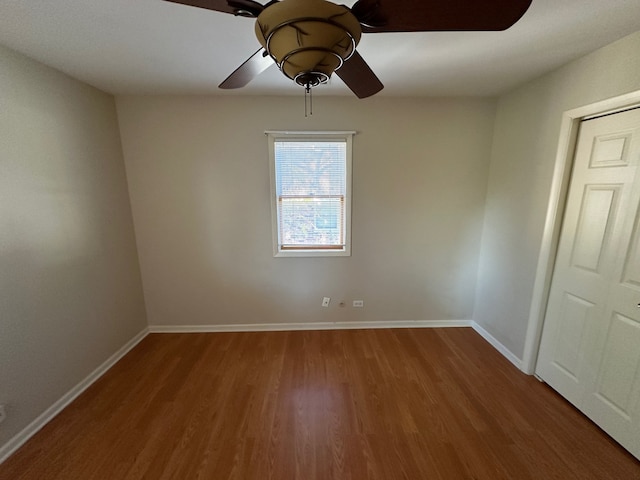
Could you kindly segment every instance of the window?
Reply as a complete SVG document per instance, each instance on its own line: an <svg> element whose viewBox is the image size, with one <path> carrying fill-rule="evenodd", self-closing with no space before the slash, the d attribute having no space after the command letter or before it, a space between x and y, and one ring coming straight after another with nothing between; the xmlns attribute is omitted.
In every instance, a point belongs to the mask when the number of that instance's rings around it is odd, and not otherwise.
<svg viewBox="0 0 640 480"><path fill-rule="evenodd" d="M274 256L350 256L350 233L351 149L353 132L267 132L269 142L274 252Z"/></svg>

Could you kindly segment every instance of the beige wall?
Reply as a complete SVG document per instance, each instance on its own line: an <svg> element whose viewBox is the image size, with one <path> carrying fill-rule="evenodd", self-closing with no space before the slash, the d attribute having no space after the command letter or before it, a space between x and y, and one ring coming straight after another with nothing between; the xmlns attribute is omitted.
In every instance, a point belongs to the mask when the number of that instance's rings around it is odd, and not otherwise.
<svg viewBox="0 0 640 480"><path fill-rule="evenodd" d="M59 73L0 47L0 404L7 404L7 419L0 427L0 447L70 390L145 327L145 313L115 107L113 98Z"/></svg>
<svg viewBox="0 0 640 480"><path fill-rule="evenodd" d="M295 97L117 97L117 104L140 258L149 325L212 325L231 324L470 319L473 311L479 247L495 107L494 101L471 99L315 98L313 117L304 118L303 93ZM358 130L354 143L352 257L335 258L273 258L272 250L266 130ZM339 301L365 300L364 309L338 308ZM322 296L332 297L330 309L320 307Z"/></svg>
<svg viewBox="0 0 640 480"><path fill-rule="evenodd" d="M491 164L474 319L516 355L522 358L537 262L539 254L563 112L575 108L640 89L640 31L519 88L499 99Z"/></svg>

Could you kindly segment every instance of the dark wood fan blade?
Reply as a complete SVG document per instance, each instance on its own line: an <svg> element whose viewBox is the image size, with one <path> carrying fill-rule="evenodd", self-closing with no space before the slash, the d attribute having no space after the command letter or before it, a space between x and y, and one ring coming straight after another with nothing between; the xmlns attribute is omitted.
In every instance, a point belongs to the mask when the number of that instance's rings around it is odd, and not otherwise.
<svg viewBox="0 0 640 480"><path fill-rule="evenodd" d="M197 7L210 10L233 14L238 16L253 17L257 17L264 8L263 5L252 0L164 0L174 3Z"/></svg>
<svg viewBox="0 0 640 480"><path fill-rule="evenodd" d="M369 33L388 32L449 31L498 31L507 29L520 19L530 6L533 0L424 0L420 1L412 0L359 0L352 6L352 11L361 23L363 32Z"/></svg>
<svg viewBox="0 0 640 480"><path fill-rule="evenodd" d="M365 98L373 95L382 90L384 86L362 57L361 57L357 51L335 72L352 91L359 98Z"/></svg>
<svg viewBox="0 0 640 480"><path fill-rule="evenodd" d="M273 60L266 52L263 48L261 48L240 66L219 85L219 88L226 89L234 89L246 86L251 80L271 66L276 64Z"/></svg>

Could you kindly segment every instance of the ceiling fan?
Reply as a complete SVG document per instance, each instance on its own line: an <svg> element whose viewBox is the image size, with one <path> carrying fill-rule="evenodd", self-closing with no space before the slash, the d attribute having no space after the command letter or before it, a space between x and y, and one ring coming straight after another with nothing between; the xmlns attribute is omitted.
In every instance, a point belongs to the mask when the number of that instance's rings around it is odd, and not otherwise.
<svg viewBox="0 0 640 480"><path fill-rule="evenodd" d="M244 87L256 76L275 63L284 74L307 90L327 81L334 71L359 98L371 96L381 91L384 86L355 49L363 33L450 31L494 31L507 29L520 19L530 6L532 0L358 0L351 8L324 0L273 0L264 5L252 0L165 0L172 2L256 19L255 32L262 47L256 52L218 86L224 90Z"/></svg>

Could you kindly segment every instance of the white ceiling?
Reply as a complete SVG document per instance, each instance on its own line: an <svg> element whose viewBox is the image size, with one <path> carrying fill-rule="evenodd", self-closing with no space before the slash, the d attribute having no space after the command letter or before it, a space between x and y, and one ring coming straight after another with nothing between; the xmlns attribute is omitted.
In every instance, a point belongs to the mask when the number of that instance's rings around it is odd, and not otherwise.
<svg viewBox="0 0 640 480"><path fill-rule="evenodd" d="M260 47L254 34L253 20L158 0L0 0L0 43L110 93L117 94L300 94L300 88L287 79L275 68L271 68L241 90L223 91L216 87L238 66ZM640 29L640 0L534 0L531 8L517 24L505 32L391 33L363 35L358 50L386 86L379 95L405 95L432 96L459 95L490 96L498 94ZM313 90L318 94L347 95L352 94L335 75L330 84Z"/></svg>

